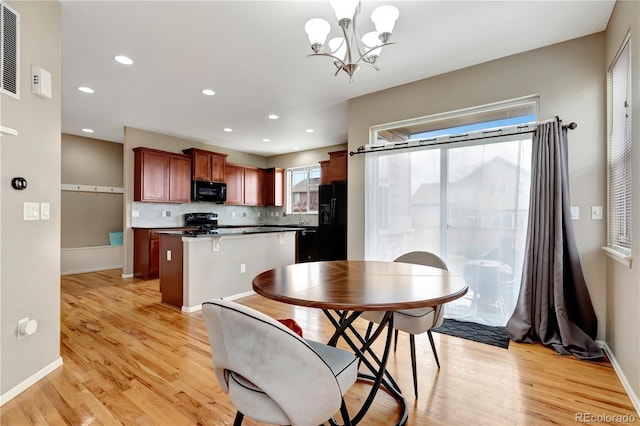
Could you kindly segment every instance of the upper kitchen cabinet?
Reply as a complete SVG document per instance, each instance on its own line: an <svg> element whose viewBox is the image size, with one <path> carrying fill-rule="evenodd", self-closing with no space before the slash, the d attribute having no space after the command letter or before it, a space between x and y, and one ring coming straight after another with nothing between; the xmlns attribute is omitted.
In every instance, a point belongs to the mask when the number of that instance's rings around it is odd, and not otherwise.
<svg viewBox="0 0 640 426"><path fill-rule="evenodd" d="M321 184L329 184L333 182L343 182L347 180L347 162L348 154L346 150L328 152L330 159L326 161L320 161L321 173Z"/></svg>
<svg viewBox="0 0 640 426"><path fill-rule="evenodd" d="M321 175L321 184L323 185L332 183L331 182L331 165L329 160L324 160L319 162L320 163Z"/></svg>
<svg viewBox="0 0 640 426"><path fill-rule="evenodd" d="M195 148L184 149L182 152L192 157L192 176L193 180L217 182L226 182L226 161L227 155Z"/></svg>
<svg viewBox="0 0 640 426"><path fill-rule="evenodd" d="M134 164L134 201L159 202L189 203L191 199L190 195L191 177L191 157L184 155L147 148L139 147L133 149L135 157Z"/></svg>
<svg viewBox="0 0 640 426"><path fill-rule="evenodd" d="M348 156L346 149L341 151L329 152L330 159L331 177L331 182L339 182L347 180L347 154Z"/></svg>
<svg viewBox="0 0 640 426"><path fill-rule="evenodd" d="M260 206L264 205L263 188L263 174L262 170L258 168L228 163L226 166L227 182L227 205L241 205Z"/></svg>
<svg viewBox="0 0 640 426"><path fill-rule="evenodd" d="M265 169L263 170L264 192L264 204L268 206L284 206L284 169L275 167L273 168Z"/></svg>

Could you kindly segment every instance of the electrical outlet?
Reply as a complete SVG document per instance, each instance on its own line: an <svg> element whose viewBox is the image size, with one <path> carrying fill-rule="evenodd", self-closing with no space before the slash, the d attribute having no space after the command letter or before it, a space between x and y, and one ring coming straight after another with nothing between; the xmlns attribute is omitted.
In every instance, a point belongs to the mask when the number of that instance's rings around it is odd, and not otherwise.
<svg viewBox="0 0 640 426"><path fill-rule="evenodd" d="M134 218L136 218L140 216L140 214L139 210L137 210L133 209L131 212L131 216Z"/></svg>

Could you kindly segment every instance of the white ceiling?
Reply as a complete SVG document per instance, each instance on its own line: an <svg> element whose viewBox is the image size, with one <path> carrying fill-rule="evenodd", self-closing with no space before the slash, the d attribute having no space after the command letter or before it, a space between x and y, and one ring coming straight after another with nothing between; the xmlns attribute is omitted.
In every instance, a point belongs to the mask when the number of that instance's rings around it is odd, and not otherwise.
<svg viewBox="0 0 640 426"><path fill-rule="evenodd" d="M305 56L311 52L303 26L310 17L323 17L333 25L329 38L337 34L337 26L329 1L103 1L62 1L62 132L123 143L125 125L265 156L344 143L347 136L347 101L351 98L506 56L605 30L615 1L402 1L394 0L386 2L363 1L359 25L361 34L374 29L369 17L375 6L388 3L396 5L401 11L392 38L397 44L384 48L378 62L380 72L366 66L357 71L351 84L344 72L334 77L335 67L329 58ZM128 55L135 62L130 67L119 64L112 59L117 54ZM212 88L217 94L209 98L200 93L203 88ZM90 86L95 94L80 93L77 86ZM279 114L280 120L269 120L267 114ZM83 128L95 129L91 135L81 132ZM225 126L234 129L232 133L223 132Z"/></svg>

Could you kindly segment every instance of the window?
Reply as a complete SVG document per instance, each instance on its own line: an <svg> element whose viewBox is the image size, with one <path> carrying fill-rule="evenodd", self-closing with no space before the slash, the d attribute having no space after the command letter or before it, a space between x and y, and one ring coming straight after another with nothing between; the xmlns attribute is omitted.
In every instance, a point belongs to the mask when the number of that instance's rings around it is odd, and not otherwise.
<svg viewBox="0 0 640 426"><path fill-rule="evenodd" d="M613 63L608 74L609 92L608 139L608 247L624 256L631 255L632 162L631 157L632 146L631 131L631 68L630 37L628 36Z"/></svg>
<svg viewBox="0 0 640 426"><path fill-rule="evenodd" d="M365 258L371 260L392 260L401 254L415 250L431 251L443 258L451 271L462 274L471 287L465 298L446 304L445 315L492 325L504 325L513 311L519 290L526 237L529 200L531 149L531 133L511 134L489 130L536 121L537 101L528 99L529 109L521 104L501 108L502 117L493 110L479 108L472 112L451 113L442 121L427 116L425 124L413 120L409 125L420 132L405 131L410 126L396 124L394 128L373 129L372 140L403 137L414 138L430 138L436 135L452 135L450 142L404 150L371 153L366 156L365 203ZM476 130L486 133L496 133L501 136L466 141L462 136ZM455 127L444 127L453 122Z"/></svg>
<svg viewBox="0 0 640 426"><path fill-rule="evenodd" d="M321 174L319 165L293 168L287 170L287 214L304 213L318 213L318 194Z"/></svg>

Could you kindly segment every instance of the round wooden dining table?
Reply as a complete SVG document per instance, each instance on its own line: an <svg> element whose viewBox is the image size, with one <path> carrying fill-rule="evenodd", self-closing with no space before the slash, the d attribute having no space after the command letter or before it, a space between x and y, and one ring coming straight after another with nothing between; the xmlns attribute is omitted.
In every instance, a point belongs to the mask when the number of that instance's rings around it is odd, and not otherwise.
<svg viewBox="0 0 640 426"><path fill-rule="evenodd" d="M356 424L363 418L371 404L379 387L383 386L401 405L402 413L396 425L404 425L407 420L406 404L399 387L386 369L393 333L393 311L405 309L435 306L460 298L469 290L462 276L448 271L426 266L406 263L385 261L346 260L342 261L325 261L293 264L265 271L254 278L252 284L255 292L269 299L295 305L322 309L336 330L328 344L336 346L338 339L343 338L371 374L362 373L358 376L372 381L372 388L368 397L352 419L352 424ZM370 336L362 336L352 324L363 311L386 311L385 317ZM383 354L376 354L370 346L386 329L386 336Z"/></svg>

